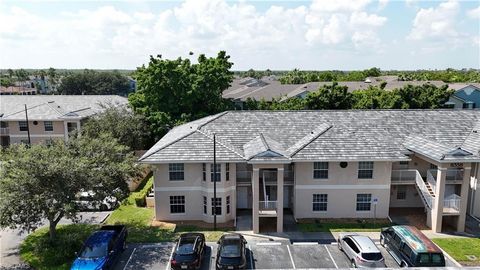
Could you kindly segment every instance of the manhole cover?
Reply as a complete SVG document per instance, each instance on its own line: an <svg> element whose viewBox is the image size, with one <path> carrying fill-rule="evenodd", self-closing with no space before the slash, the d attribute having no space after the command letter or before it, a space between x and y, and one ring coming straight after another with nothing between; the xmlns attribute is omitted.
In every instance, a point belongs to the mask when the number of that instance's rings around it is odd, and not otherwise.
<svg viewBox="0 0 480 270"><path fill-rule="evenodd" d="M466 255L467 258L472 261L476 261L477 259L478 258L474 255Z"/></svg>

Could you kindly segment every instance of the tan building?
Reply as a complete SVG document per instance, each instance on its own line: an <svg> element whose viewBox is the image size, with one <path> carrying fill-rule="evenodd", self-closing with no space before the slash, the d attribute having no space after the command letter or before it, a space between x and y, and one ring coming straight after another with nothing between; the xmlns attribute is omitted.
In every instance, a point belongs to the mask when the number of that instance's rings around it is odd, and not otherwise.
<svg viewBox="0 0 480 270"><path fill-rule="evenodd" d="M61 139L68 140L68 133L81 128L82 122L89 117L104 110L104 105L124 106L128 104L128 100L123 97L112 95L83 95L79 96L71 95L5 95L0 97L0 133L1 145L4 147L14 143L28 143L28 136L30 132L31 143L48 143L54 139ZM25 104L27 108L25 112Z"/></svg>
<svg viewBox="0 0 480 270"><path fill-rule="evenodd" d="M263 225L274 218L278 233L283 230L284 212L292 213L295 219L312 218L387 218L393 208L425 208L426 224L436 231L442 231L442 226L464 231L467 206L472 215L480 211L480 193L473 199L477 183L480 158L480 111L424 110L352 110L348 111L230 111L211 116L176 127L167 134L141 158L139 162L152 164L154 169L155 211L156 219L165 221L194 220L213 222L213 212L217 212L218 223L235 220L241 212L251 213L252 230L258 233ZM213 137L214 133L216 137L217 179L217 201L213 201Z"/></svg>

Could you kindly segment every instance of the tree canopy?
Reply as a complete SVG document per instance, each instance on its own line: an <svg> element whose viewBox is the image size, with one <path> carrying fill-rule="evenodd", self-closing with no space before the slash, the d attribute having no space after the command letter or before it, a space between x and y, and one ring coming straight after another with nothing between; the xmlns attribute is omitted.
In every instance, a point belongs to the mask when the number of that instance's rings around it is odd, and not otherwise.
<svg viewBox="0 0 480 270"><path fill-rule="evenodd" d="M146 118L155 137L160 138L171 128L180 123L193 120L232 108L231 102L222 98L222 92L229 87L233 79L233 74L230 69L234 63L229 62L230 57L224 51L220 51L216 57L207 57L201 53L198 58L198 63L192 64L189 59L178 58L174 60L163 59L160 55L156 57L151 56L148 66L139 67L134 75L137 81L137 91L129 96L129 102L136 112L142 113Z"/></svg>
<svg viewBox="0 0 480 270"><path fill-rule="evenodd" d="M107 105L104 111L88 119L82 126L82 136L86 136L92 138L96 138L105 133L110 134L119 141L118 142L128 147L133 150L139 150L148 149L152 144L148 127L144 116L134 112L127 107L121 106L122 107Z"/></svg>
<svg viewBox="0 0 480 270"><path fill-rule="evenodd" d="M95 139L84 137L71 139L66 143L60 140L54 142L50 146L39 144L28 147L22 144L14 144L2 151L0 157L1 166L0 171L0 227L18 228L30 231L43 224L44 220L48 220L51 240L55 238L56 226L62 217L75 220L80 207L75 201L79 192L88 192L92 194L93 201L99 203L107 196L113 196L119 200L125 197L128 191L127 180L136 175L138 170L134 163L134 157L127 152L127 148L121 145L113 138L104 134Z"/></svg>
<svg viewBox="0 0 480 270"><path fill-rule="evenodd" d="M77 95L106 95L111 94L116 95L127 96L130 90L130 84L128 78L124 75L117 71L104 71L100 72L86 69L82 72L73 73L69 74L62 78L57 90L58 94ZM50 69L48 73L50 75L55 75Z"/></svg>

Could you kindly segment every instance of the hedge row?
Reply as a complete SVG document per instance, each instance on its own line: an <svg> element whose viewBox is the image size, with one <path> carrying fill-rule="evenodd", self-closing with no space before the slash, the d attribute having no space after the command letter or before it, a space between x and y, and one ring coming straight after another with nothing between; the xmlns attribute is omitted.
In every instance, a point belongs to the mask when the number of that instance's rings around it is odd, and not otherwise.
<svg viewBox="0 0 480 270"><path fill-rule="evenodd" d="M153 176L150 176L143 187L141 187L141 189L134 192L129 196L134 199L135 205L138 207L145 207L146 205L146 197L149 193L153 186Z"/></svg>

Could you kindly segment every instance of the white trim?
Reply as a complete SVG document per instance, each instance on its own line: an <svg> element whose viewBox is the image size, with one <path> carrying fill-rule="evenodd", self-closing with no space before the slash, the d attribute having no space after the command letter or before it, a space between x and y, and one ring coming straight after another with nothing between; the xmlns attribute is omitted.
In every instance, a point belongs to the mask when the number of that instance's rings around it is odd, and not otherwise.
<svg viewBox="0 0 480 270"><path fill-rule="evenodd" d="M295 188L297 190L303 190L322 189L326 189L333 190L337 189L342 190L357 190L361 189L372 190L383 190L390 189L390 185L296 185Z"/></svg>
<svg viewBox="0 0 480 270"><path fill-rule="evenodd" d="M64 137L64 134L31 134L30 137L46 138L55 137ZM8 135L12 138L21 138L28 137L28 134L10 134Z"/></svg>
<svg viewBox="0 0 480 270"><path fill-rule="evenodd" d="M201 191L209 193L213 193L213 188L209 188L201 186L194 187L188 186L186 187L155 187L154 191L157 192L174 192L193 191ZM230 186L232 187L222 188L218 188L217 186L217 192L223 193L236 190L236 186Z"/></svg>

